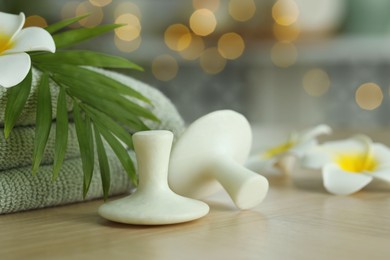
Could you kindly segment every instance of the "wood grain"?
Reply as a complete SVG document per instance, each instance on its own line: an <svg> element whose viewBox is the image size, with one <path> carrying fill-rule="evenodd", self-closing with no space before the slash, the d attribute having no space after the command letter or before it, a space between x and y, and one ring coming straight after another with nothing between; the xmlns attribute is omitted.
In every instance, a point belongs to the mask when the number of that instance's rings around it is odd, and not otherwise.
<svg viewBox="0 0 390 260"><path fill-rule="evenodd" d="M97 215L97 208L104 202L96 201L0 216L0 259L198 259L368 259L390 259L390 185L381 183L373 183L362 191L352 196L335 196L327 193L322 186L322 181L319 173L296 169L291 177L268 176L270 183L270 191L265 201L253 210L240 211L236 209L226 194L221 192L205 200L211 207L210 214L199 220L182 224L163 226L137 226L117 224L104 220Z"/></svg>
<svg viewBox="0 0 390 260"><path fill-rule="evenodd" d="M184 224L148 227L117 224L104 220L97 215L96 211L102 200L60 207L0 216L0 253L1 259L195 259L384 259L389 259L390 251L390 193L385 190L380 191L366 190L352 196L344 197L330 195L323 191L319 178L305 176L301 174L299 178L290 178L276 177L270 178L271 186L270 193L264 202L253 210L238 211L223 191L205 201L211 205L211 213L202 219Z"/></svg>

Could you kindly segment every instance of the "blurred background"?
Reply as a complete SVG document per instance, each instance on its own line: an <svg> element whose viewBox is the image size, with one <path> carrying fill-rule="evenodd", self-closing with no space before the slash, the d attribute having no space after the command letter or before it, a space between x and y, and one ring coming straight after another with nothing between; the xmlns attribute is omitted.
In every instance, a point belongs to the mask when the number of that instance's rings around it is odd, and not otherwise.
<svg viewBox="0 0 390 260"><path fill-rule="evenodd" d="M389 87L390 83L390 1L386 0L191 0L184 1L176 0L36 0L32 1L18 0L0 0L0 11L14 13L25 12L28 26L44 26L62 19L89 13L89 17L75 27L91 27L106 23L126 24L114 32L79 46L125 57L144 67L145 72L123 71L159 89L171 99L188 123L209 112L219 109L233 109L246 115L251 122L267 126L285 126L289 128L309 126L319 123L326 123L338 128L371 127L382 127L390 124Z"/></svg>

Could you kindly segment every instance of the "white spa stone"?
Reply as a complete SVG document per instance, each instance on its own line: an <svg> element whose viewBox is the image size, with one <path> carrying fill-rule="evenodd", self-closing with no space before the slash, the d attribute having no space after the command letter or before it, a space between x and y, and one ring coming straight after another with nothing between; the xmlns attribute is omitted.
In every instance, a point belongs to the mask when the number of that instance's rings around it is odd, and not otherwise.
<svg viewBox="0 0 390 260"><path fill-rule="evenodd" d="M133 136L133 141L136 154L139 178L139 184L137 190L131 195L127 197L103 204L99 209L99 214L106 219L117 222L129 224L152 225L156 225L180 223L197 219L206 215L209 211L208 205L200 201L183 197L176 194L169 188L167 180L169 160L173 137L172 132L161 130L136 132Z"/></svg>
<svg viewBox="0 0 390 260"><path fill-rule="evenodd" d="M229 110L222 110L211 113L200 118L190 125L175 145L172 152L168 178L170 187L176 192L181 195L197 199L206 197L218 191L221 185L228 193L238 208L243 209L249 209L259 204L265 197L268 191L268 183L267 179L260 175L247 169L242 166L248 158L252 143L252 134L250 125L244 116L236 112Z"/></svg>

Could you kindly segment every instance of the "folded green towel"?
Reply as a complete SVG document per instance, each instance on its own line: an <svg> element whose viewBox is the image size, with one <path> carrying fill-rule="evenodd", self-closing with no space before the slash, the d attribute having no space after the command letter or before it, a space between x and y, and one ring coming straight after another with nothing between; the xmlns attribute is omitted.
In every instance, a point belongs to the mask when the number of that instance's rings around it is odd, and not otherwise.
<svg viewBox="0 0 390 260"><path fill-rule="evenodd" d="M39 70L33 69L32 78L32 86L30 94L25 106L20 116L16 122L14 126L27 126L35 124L35 120L37 100L37 86L39 82L41 74ZM6 88L0 87L0 127L4 127L4 113L7 101ZM59 87L52 83L50 85L51 98L53 110L52 111L52 118L55 119L56 109L57 100L59 92ZM68 107L68 111L71 111L72 107L71 103L69 101Z"/></svg>
<svg viewBox="0 0 390 260"><path fill-rule="evenodd" d="M0 173L0 214L8 213L32 209L59 205L76 202L83 201L83 192L82 188L83 178L81 159L77 158L64 161L58 178L54 183L51 179L52 173L52 165L42 166L36 176L32 176L31 171L31 166L4 171ZM123 193L129 190L130 186L127 175L124 171L119 161L111 154L109 158L111 173L111 181L110 194L113 195ZM94 173L88 194L86 199L88 200L102 197L102 188L98 164L96 164Z"/></svg>
<svg viewBox="0 0 390 260"><path fill-rule="evenodd" d="M34 142L35 127L31 126L20 126L15 128L14 128L9 138L5 139L4 135L0 133L0 172L11 169L16 168L24 167L32 164L32 158ZM68 143L67 151L64 159L79 157L80 154L74 122L69 124ZM56 124L53 122L52 127L46 147L42 160L42 165L52 164L54 160L55 134ZM0 131L3 132L1 127Z"/></svg>
<svg viewBox="0 0 390 260"><path fill-rule="evenodd" d="M51 131L50 137L40 169L36 176L31 175L31 163L36 107L36 85L39 80L40 73L33 69L33 86L28 102L9 139L5 142L3 134L0 138L0 214L64 204L82 201L82 195L83 173L80 160L77 141L73 124L70 125L68 153L56 182L51 182L54 142L54 127ZM172 131L177 138L184 130L184 122L174 106L160 91L141 82L120 74L99 69L93 69L103 74L117 80L141 93L152 101L153 106L142 104L149 109L160 119L159 123L148 120L143 121L152 129L163 129ZM125 193L131 187L128 178L121 165L112 154L108 152L111 165L111 194ZM87 199L99 198L103 195L101 186L99 168L96 164L94 174ZM0 87L0 128L4 123L4 112L6 101L6 91ZM51 83L53 114L53 126L55 126L55 111L58 92L58 87ZM71 109L71 104L69 104L69 112Z"/></svg>

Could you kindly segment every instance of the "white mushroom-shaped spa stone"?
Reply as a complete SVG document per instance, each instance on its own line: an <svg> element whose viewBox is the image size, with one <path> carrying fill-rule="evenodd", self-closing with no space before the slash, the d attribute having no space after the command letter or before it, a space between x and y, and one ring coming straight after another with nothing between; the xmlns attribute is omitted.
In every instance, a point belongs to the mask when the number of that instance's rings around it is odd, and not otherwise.
<svg viewBox="0 0 390 260"><path fill-rule="evenodd" d="M130 224L152 225L171 224L184 222L194 220L204 216L210 211L208 205L200 201L183 197L176 194L169 188L167 178L170 153L173 139L173 135L171 132L162 130L136 132L133 137L134 148L136 155L139 178L139 184L137 190L131 195L127 197L103 204L99 209L99 214L103 217L112 221Z"/></svg>
<svg viewBox="0 0 390 260"><path fill-rule="evenodd" d="M169 173L169 184L173 191L181 195L197 199L206 197L214 193L220 189L219 182L228 193L238 208L243 209L249 209L259 204L266 196L268 189L268 183L267 179L260 175L249 170L242 166L248 158L252 143L252 134L250 125L244 116L236 112L229 110L222 110L211 113L200 118L190 125L175 145L172 152Z"/></svg>

